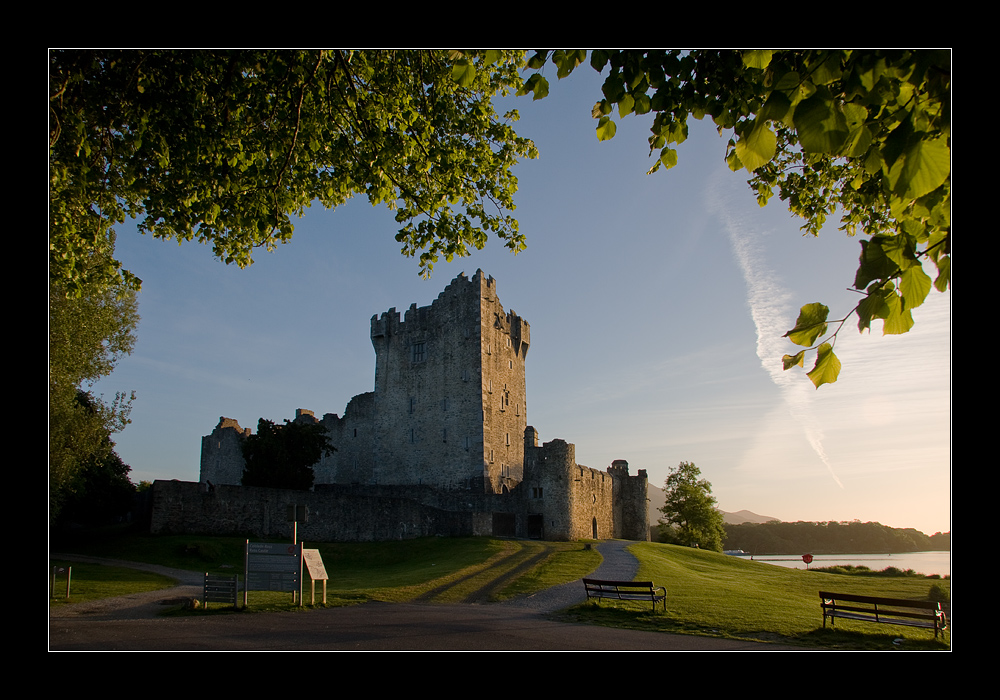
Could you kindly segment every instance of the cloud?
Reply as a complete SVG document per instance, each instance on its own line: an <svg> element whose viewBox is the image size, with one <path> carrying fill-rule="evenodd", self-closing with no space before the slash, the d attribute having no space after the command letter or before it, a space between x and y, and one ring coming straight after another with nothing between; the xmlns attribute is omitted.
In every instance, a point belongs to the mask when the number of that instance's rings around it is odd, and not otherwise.
<svg viewBox="0 0 1000 700"><path fill-rule="evenodd" d="M719 217L729 237L733 253L743 274L747 287L747 305L756 328L757 340L757 354L763 368L780 391L788 412L799 425L805 438L838 486L845 488L834 470L825 449L823 430L812 409L812 384L804 380L800 374L783 371L781 359L789 347L782 334L794 325L795 312L790 303L791 294L780 283L775 272L769 268L758 241L762 232L754 229L748 217L741 215L738 204L734 203L731 188L726 188L722 178L730 173L718 173L711 179L707 194L709 204ZM748 196L744 190L739 193L741 203Z"/></svg>

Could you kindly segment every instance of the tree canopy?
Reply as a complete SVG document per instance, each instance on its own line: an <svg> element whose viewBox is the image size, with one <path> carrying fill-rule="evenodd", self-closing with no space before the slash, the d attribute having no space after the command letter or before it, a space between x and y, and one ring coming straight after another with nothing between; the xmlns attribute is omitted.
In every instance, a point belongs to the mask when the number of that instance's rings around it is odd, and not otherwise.
<svg viewBox="0 0 1000 700"><path fill-rule="evenodd" d="M676 468L672 468L665 482L665 505L660 509L663 514L660 523L672 531L670 537L675 543L721 552L725 532L723 515L716 507L716 500L711 494L711 485L707 480L700 478L701 473L694 463L682 462Z"/></svg>
<svg viewBox="0 0 1000 700"><path fill-rule="evenodd" d="M310 424L286 420L284 425L278 425L261 417L258 422L257 432L243 439L242 449L245 462L242 485L308 490L312 487L314 480L313 466L325 455L335 451L335 447L330 443L326 429L321 424Z"/></svg>
<svg viewBox="0 0 1000 700"><path fill-rule="evenodd" d="M537 157L533 143L515 133L516 110L498 116L491 100L511 92L542 98L550 88L541 70L551 61L562 79L589 58L584 50L539 51L526 62L520 51L62 50L50 52L50 277L70 296L120 285L137 290L140 281L113 258L110 233L115 225L135 216L141 231L163 239L207 242L226 264L250 265L255 249L271 250L292 237L293 219L314 202L333 209L357 194L395 210L403 254L419 256L421 272L427 275L441 255L448 260L484 246L491 232L516 254L526 243L512 215L517 182L510 169L519 159ZM747 169L751 188L762 207L777 193L812 236L836 213L847 235L866 234L853 283L861 301L840 319L829 320L829 307L819 302L804 305L787 338L804 349L783 357L784 369L804 365L807 352L817 356L809 377L817 387L836 380L841 365L833 350L838 332L854 314L862 332L881 319L883 334L905 333L914 325L910 310L921 305L932 287L942 292L950 287L950 54L947 50L615 51L590 51L589 64L607 76L592 112L599 140L614 137L617 117L651 114L650 173L674 167L691 118L711 117L721 132L732 133L724 157L733 171Z"/></svg>
<svg viewBox="0 0 1000 700"><path fill-rule="evenodd" d="M118 393L109 404L88 389L99 379L110 374L116 363L133 350L138 317L135 292L119 285L96 292L89 288L79 297L68 295L65 286L50 282L49 303L49 466L50 517L55 520L64 501L81 487L81 475L86 468L110 464L113 444L109 437L128 425L133 394Z"/></svg>
<svg viewBox="0 0 1000 700"><path fill-rule="evenodd" d="M589 62L596 71L607 72L602 97L593 108L598 139L612 139L617 129L612 115L654 114L649 141L652 173L674 167L678 161L676 146L688 137L688 117L711 117L721 133L732 130L725 157L731 169L750 172L749 184L762 207L776 193L803 220L806 234L817 235L828 217L839 211L842 229L849 235L866 234L852 286L865 296L843 319L828 321L829 307L817 302L803 306L794 328L785 335L804 349L783 358L784 369L803 365L806 352L816 351L816 363L808 375L816 387L836 380L841 366L832 348L840 328L855 313L862 333L880 318L884 334L906 333L914 323L910 311L923 303L932 286L943 293L950 286L950 54L947 50L592 51ZM586 50L538 51L527 64L538 71L551 61L562 79L588 58ZM540 99L550 88L540 71L527 77L520 92ZM924 260L937 271L933 282L924 269ZM837 328L825 339L831 322Z"/></svg>
<svg viewBox="0 0 1000 700"><path fill-rule="evenodd" d="M138 219L140 230L159 238L210 243L220 260L246 267L257 247L269 250L292 237L292 217L316 201L333 209L357 194L395 210L403 253L420 256L420 268L427 273L440 255L448 259L484 245L491 231L516 253L524 247L524 238L510 214L517 183L510 169L519 158L537 155L531 141L517 136L510 123L517 119L516 111L499 118L490 100L519 88L523 52L490 51L471 58L459 52L432 51L62 50L50 52L50 276L74 295L120 283L136 289L141 282L110 256L107 231L130 216Z"/></svg>

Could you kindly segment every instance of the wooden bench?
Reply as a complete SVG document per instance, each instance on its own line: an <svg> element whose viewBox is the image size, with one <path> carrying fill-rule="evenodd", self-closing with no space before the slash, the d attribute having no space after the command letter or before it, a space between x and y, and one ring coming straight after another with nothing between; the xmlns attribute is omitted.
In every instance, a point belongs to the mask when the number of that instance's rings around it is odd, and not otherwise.
<svg viewBox="0 0 1000 700"><path fill-rule="evenodd" d="M592 598L600 599L604 598L628 601L647 600L651 602L655 613L657 602L662 601L664 612L666 612L666 589L662 586L656 588L652 582L602 580L583 578L588 600Z"/></svg>
<svg viewBox="0 0 1000 700"><path fill-rule="evenodd" d="M824 629L829 616L833 627L836 618L849 619L887 624L919 627L934 630L935 640L939 631L947 630L947 617L939 602L875 597L827 592L820 592Z"/></svg>

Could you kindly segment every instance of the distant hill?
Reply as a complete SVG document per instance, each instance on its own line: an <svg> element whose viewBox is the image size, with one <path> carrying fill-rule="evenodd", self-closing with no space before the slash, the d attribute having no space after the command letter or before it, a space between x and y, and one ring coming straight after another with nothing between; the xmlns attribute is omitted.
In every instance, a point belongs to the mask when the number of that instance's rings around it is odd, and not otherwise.
<svg viewBox="0 0 1000 700"><path fill-rule="evenodd" d="M665 503L665 496L662 488L649 484L648 489L648 520L650 526L656 526L661 515L660 510ZM732 513L722 511L725 524L763 523L779 519L769 516L759 515L747 510L742 510Z"/></svg>
<svg viewBox="0 0 1000 700"><path fill-rule="evenodd" d="M736 525L746 523L765 523L779 519L769 516L759 515L747 510L741 510L739 511L730 513L730 512L721 511L724 516L724 522L727 524L732 524Z"/></svg>

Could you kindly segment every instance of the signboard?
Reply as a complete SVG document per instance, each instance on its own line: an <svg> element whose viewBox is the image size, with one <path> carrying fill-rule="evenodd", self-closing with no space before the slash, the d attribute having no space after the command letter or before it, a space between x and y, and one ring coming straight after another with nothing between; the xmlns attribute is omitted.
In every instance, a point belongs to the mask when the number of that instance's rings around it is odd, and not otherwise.
<svg viewBox="0 0 1000 700"><path fill-rule="evenodd" d="M211 575L205 571L204 578L202 603L206 608L208 602L223 602L228 603L235 607L237 606L238 582L236 575L230 576Z"/></svg>
<svg viewBox="0 0 1000 700"><path fill-rule="evenodd" d="M311 579L314 581L319 580L327 580L328 576L326 572L324 563L318 549L303 549L303 555L304 561Z"/></svg>
<svg viewBox="0 0 1000 700"><path fill-rule="evenodd" d="M299 591L301 571L301 547L297 545L274 543L246 543L246 590L258 590L295 592Z"/></svg>

